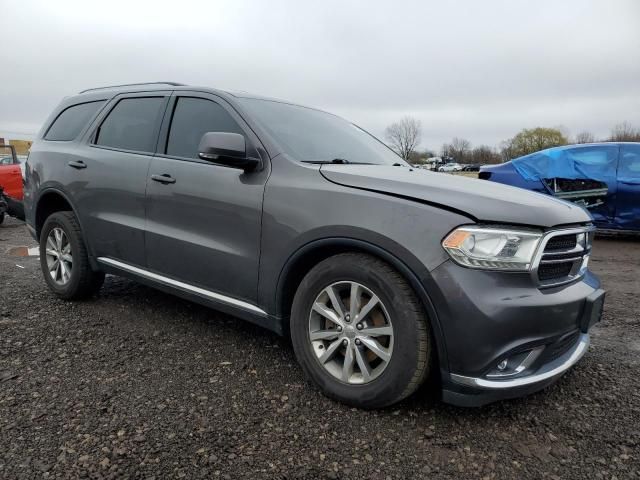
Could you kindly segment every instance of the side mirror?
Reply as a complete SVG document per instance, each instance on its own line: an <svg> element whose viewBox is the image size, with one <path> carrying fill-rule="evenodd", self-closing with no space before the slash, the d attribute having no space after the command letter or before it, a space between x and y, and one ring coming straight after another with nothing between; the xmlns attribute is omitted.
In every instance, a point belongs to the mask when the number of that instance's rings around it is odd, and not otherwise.
<svg viewBox="0 0 640 480"><path fill-rule="evenodd" d="M218 164L247 171L253 170L260 165L260 160L256 158L247 157L245 137L242 134L221 132L208 132L203 135L198 148L198 152L199 158Z"/></svg>

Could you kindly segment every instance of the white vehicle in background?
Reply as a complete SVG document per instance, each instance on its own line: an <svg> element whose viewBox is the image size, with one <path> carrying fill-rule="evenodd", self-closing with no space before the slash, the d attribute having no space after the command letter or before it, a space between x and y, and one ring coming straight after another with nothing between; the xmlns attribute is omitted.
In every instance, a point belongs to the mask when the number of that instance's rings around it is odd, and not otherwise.
<svg viewBox="0 0 640 480"><path fill-rule="evenodd" d="M438 166L438 171L441 172L454 172L461 171L464 169L463 168L460 164L456 163L448 163L439 167Z"/></svg>
<svg viewBox="0 0 640 480"><path fill-rule="evenodd" d="M27 155L17 155L17 158L19 162L22 175L23 180L25 177L25 166L27 158Z"/></svg>

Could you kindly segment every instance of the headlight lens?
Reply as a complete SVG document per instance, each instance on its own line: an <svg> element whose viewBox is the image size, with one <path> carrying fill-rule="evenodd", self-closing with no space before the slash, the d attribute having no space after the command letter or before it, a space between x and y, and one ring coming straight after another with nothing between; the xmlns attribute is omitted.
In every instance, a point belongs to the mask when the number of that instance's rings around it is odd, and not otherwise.
<svg viewBox="0 0 640 480"><path fill-rule="evenodd" d="M464 266L481 269L487 269L513 271L525 271L530 269L534 255L542 237L542 232L506 229L498 227L479 227L469 226L458 228L452 232L443 240L442 244L453 260Z"/></svg>

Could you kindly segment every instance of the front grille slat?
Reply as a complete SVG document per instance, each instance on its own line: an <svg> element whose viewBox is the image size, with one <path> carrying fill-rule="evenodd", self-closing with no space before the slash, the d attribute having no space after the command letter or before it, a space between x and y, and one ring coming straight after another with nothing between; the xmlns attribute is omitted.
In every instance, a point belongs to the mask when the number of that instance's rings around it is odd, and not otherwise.
<svg viewBox="0 0 640 480"><path fill-rule="evenodd" d="M565 263L553 264L541 264L538 270L538 276L539 280L543 281L555 279L565 277L569 275L573 266L573 262L567 263L566 261Z"/></svg>
<svg viewBox="0 0 640 480"><path fill-rule="evenodd" d="M577 234L566 234L564 235L559 235L551 238L547 243L545 248L545 252L550 252L558 250L569 250L575 248L577 245Z"/></svg>
<svg viewBox="0 0 640 480"><path fill-rule="evenodd" d="M590 252L592 235L589 234L589 228L583 229L577 229L568 233L561 233L555 234L551 232L544 245L544 249L539 259L537 267L537 279L543 287L565 283L574 279L580 271L586 257Z"/></svg>

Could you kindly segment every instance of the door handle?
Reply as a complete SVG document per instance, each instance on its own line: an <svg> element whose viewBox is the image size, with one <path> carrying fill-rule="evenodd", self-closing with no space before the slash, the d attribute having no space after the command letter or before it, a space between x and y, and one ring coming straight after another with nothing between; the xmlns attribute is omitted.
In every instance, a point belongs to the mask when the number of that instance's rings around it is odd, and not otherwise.
<svg viewBox="0 0 640 480"><path fill-rule="evenodd" d="M152 180L165 184L172 184L177 182L174 178L167 174L161 174L163 175L156 174L152 174L151 177Z"/></svg>
<svg viewBox="0 0 640 480"><path fill-rule="evenodd" d="M72 161L68 162L68 165L76 169L82 169L87 168L87 165L82 161Z"/></svg>

